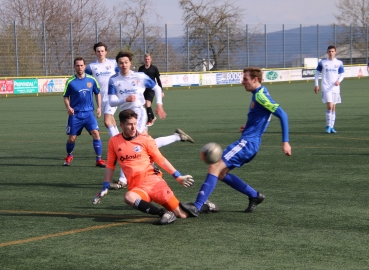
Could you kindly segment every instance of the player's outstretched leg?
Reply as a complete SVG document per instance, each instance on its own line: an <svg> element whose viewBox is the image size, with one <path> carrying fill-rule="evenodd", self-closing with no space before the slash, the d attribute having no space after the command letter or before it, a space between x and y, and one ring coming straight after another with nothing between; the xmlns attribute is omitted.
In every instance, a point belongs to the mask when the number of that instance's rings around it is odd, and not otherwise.
<svg viewBox="0 0 369 270"><path fill-rule="evenodd" d="M225 183L236 190L248 196L249 198L249 205L246 209L245 212L251 212L255 210L257 205L261 203L265 198L265 196L254 189L250 186L248 185L241 179L235 175L229 173L225 175L225 177L221 181Z"/></svg>
<svg viewBox="0 0 369 270"><path fill-rule="evenodd" d="M179 135L182 142L187 141L193 143L194 143L194 140L187 134L180 129L178 129L180 128L176 129L175 133Z"/></svg>

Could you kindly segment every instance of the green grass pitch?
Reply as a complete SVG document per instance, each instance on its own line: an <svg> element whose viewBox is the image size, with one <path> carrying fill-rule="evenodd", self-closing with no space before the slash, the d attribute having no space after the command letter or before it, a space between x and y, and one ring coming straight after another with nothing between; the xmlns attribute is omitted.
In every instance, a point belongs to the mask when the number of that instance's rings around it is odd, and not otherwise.
<svg viewBox="0 0 369 270"><path fill-rule="evenodd" d="M84 132L77 140L71 167L62 167L65 154L65 127L67 116L61 96L0 97L1 126L0 137L0 269L7 269L329 269L368 269L369 183L369 135L368 115L369 79L345 79L342 84L342 104L337 105L336 134L325 134L325 106L321 101L321 96L313 93L313 82L265 84L272 96L289 115L292 156L287 158L282 151L279 119L273 117L263 140L260 151L252 162L232 172L266 195L265 201L251 214L242 213L248 202L246 197L220 182L209 199L219 205L221 212L216 214L205 214L197 218L178 220L173 225L163 226L152 225L156 218L134 210L123 203L124 190L111 191L100 205L91 205L92 198L100 190L105 169L96 168L91 136ZM196 181L194 187L185 189L165 172L164 177L181 201L194 201L207 172L207 166L200 160L199 151L204 144L213 141L225 147L239 137L238 129L245 121L251 96L240 86L206 88L178 88L165 91L164 107L168 115L166 120L157 120L149 133L154 137L172 134L176 128L181 128L195 139L195 144L178 142L160 149L180 172L192 175ZM105 155L108 135L101 118L99 120Z"/></svg>

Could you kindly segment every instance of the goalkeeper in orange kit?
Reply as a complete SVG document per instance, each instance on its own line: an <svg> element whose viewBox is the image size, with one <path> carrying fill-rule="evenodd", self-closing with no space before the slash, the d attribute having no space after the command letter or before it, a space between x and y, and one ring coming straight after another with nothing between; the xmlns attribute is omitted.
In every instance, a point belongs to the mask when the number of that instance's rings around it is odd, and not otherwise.
<svg viewBox="0 0 369 270"><path fill-rule="evenodd" d="M166 158L162 155L157 146L155 141L151 136L140 134L137 130L137 114L131 110L125 110L119 113L120 125L123 131L110 139L108 145L108 150L103 189L96 196L93 201L93 205L99 203L103 197L107 194L114 173L116 161L118 162L127 178L128 190L124 197L125 203L142 212L154 215L159 215L159 224L169 224L174 222L177 218L184 218L197 215L189 209L181 207L181 203L176 197L166 182L162 177L162 173L154 166L153 162L157 163L163 169L170 174L184 187L189 187L193 185L194 181L191 175L181 175ZM219 207L207 200L201 212L217 212ZM158 208L150 202L153 201L166 208Z"/></svg>

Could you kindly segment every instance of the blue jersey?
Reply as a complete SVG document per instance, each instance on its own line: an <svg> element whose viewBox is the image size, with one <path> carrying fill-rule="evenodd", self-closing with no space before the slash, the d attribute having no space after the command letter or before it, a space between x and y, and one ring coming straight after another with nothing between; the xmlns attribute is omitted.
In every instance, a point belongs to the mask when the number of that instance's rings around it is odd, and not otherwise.
<svg viewBox="0 0 369 270"><path fill-rule="evenodd" d="M275 111L279 108L279 104L275 103L271 97L267 89L263 85L252 92L252 98L248 114L248 117L245 128L242 133L242 138L255 142L260 142L262 134L264 133L270 121L272 113L277 112Z"/></svg>
<svg viewBox="0 0 369 270"><path fill-rule="evenodd" d="M82 112L93 111L94 107L93 94L98 95L100 92L100 88L98 83L92 75L85 74L84 78L80 79L75 76L68 79L65 86L63 96L65 97L69 97L70 103L71 108L73 108L75 112Z"/></svg>
<svg viewBox="0 0 369 270"><path fill-rule="evenodd" d="M268 91L263 85L252 92L252 98L248 114L248 118L240 139L230 145L224 150L222 158L228 168L232 169L236 167L240 167L244 164L249 162L254 158L258 151L260 146L262 136L269 124L272 113L280 119L282 128L282 142L289 142L288 125L288 116L282 109L270 96Z"/></svg>

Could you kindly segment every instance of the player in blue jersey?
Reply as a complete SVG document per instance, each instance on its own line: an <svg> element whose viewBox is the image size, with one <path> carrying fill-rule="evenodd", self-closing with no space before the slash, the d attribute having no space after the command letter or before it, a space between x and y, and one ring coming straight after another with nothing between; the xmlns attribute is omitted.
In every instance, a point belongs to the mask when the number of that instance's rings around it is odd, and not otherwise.
<svg viewBox="0 0 369 270"><path fill-rule="evenodd" d="M93 48L97 59L86 67L86 73L93 76L97 81L100 87L100 91L102 103L102 113L104 117L104 124L108 131L109 136L112 137L120 133L114 117L117 107L111 107L109 103L108 96L108 88L109 78L113 75L120 71L115 60L107 58L107 46L104 42L99 42L94 44ZM120 176L118 180L111 184L111 189L116 189L125 188L127 185L127 180L122 170L120 170Z"/></svg>
<svg viewBox="0 0 369 270"><path fill-rule="evenodd" d="M249 200L248 206L244 212L252 212L264 200L265 196L257 191L235 175L228 172L233 169L251 161L254 158L258 151L262 140L262 136L266 129L273 114L280 119L282 130L282 150L287 156L291 156L291 147L289 143L289 138L288 117L280 105L274 102L266 88L261 85L263 73L260 68L249 67L244 69L242 83L247 91L252 93L252 97L249 109L247 123L241 127L242 134L240 139L230 145L224 150L221 160L215 164L209 165L207 177L201 187L195 202L184 204L185 208L194 216L198 216L199 211L214 189L218 180L222 181L236 190L248 196Z"/></svg>
<svg viewBox="0 0 369 270"><path fill-rule="evenodd" d="M84 128L90 133L93 138L93 145L96 155L96 161L95 165L99 167L105 167L105 161L101 159L102 153L102 143L100 139L98 123L94 115L94 106L93 95L95 95L97 106L96 111L97 117L101 117L101 100L99 84L93 77L85 73L85 60L81 57L74 58L74 67L76 74L67 80L63 95L66 109L69 116L66 131L68 138L66 145L67 156L64 162L64 166L69 166L73 158L72 152L74 151L76 137L79 136Z"/></svg>
<svg viewBox="0 0 369 270"><path fill-rule="evenodd" d="M146 126L147 120L147 114L144 107L145 103L144 93L146 89L150 89L155 92L157 105L156 106L155 112L162 120L167 116L163 108L162 99L162 89L151 79L146 74L139 72L135 72L130 69L133 56L131 53L122 51L117 54L116 59L120 72L112 76L109 81L109 88L108 93L110 106L119 106L120 110L121 111L129 109L133 110L138 116L137 123L137 129L139 133L147 134L149 128ZM194 144L194 140L188 135L178 128L174 134L164 137L160 137L155 139L158 148L172 143L178 141L188 141Z"/></svg>
<svg viewBox="0 0 369 270"><path fill-rule="evenodd" d="M344 78L344 69L342 61L335 58L336 52L336 46L330 45L327 50L328 58L321 60L318 64L316 69L315 80L315 86L314 90L316 94L319 92L319 78L320 72L322 75L321 85L322 91L322 99L323 103L326 103L326 133L335 133L337 132L334 128L336 117L336 104L341 103L340 88L340 84Z"/></svg>

